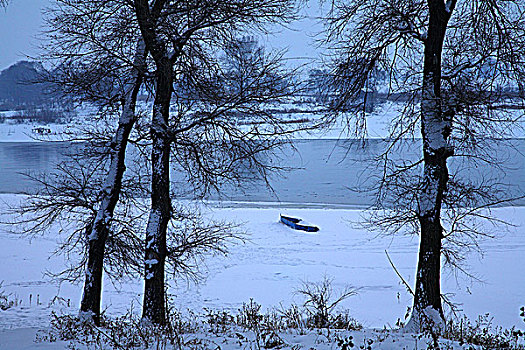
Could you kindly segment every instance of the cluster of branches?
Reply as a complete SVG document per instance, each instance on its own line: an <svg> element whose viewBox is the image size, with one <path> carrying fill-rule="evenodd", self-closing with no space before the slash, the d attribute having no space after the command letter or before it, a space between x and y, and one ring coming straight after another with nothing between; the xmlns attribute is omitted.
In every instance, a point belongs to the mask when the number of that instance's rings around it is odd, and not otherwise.
<svg viewBox="0 0 525 350"><path fill-rule="evenodd" d="M348 123L360 135L366 135L366 113L355 113L356 100L366 93L376 68L388 73L388 93L401 97L399 113L392 121L384 152L376 159L382 172L377 185L371 188L378 196L368 224L384 233L408 232L421 235L421 239L413 317L430 306L442 315L440 297L440 257L443 253L447 263L457 266L469 250L478 248L478 238L494 235L494 227L480 223L488 219L493 225L502 223L490 214L490 208L514 200L522 194L501 183L502 155L495 152L515 131L522 114L503 110L501 106L509 103L523 105L523 79L525 71L525 3L519 0L505 1L410 0L401 2L386 0L354 1L332 1L331 11L326 19L326 43L331 52L329 86L326 92L330 111L326 121L332 122L341 115L348 116ZM422 152L412 160L399 155L415 145L420 145ZM474 170L481 163L494 169L483 174L476 174ZM449 157L454 163L450 172L447 163Z"/></svg>
<svg viewBox="0 0 525 350"><path fill-rule="evenodd" d="M282 101L299 89L292 78L295 72L281 68L282 53L268 53L241 35L247 31L263 30L267 24L288 22L294 18L295 4L290 0L176 1L56 0L46 12L48 30L44 59L56 66L45 79L54 83L58 91L72 97L79 104L89 103L100 108L92 126L86 127L69 141L82 141L52 175L31 177L39 183L40 191L17 210L19 227L27 233L44 232L61 226L68 234L56 253L65 253L74 263L56 276L69 281L77 281L84 275L84 292L81 305L82 314L96 323L100 322L100 311L103 271L112 279L141 275L146 281L143 316L153 322L165 323L165 263L174 276L198 280L201 261L206 254L225 254L229 243L242 240L242 233L235 224L206 220L195 207L190 208L171 202L183 190L170 185L170 167L182 171L193 198L202 198L213 191L220 192L225 184L243 185L254 179L268 180L270 173L281 169L269 160L293 130L277 116L266 111L267 104ZM142 92L154 96L152 113L137 110L137 98Z"/></svg>
<svg viewBox="0 0 525 350"><path fill-rule="evenodd" d="M441 100L444 112L453 115L453 129L448 145L454 149L454 172L450 176L443 200L445 236L458 246L447 252L459 258L466 244L462 237L477 247L476 237L492 235L490 231L484 231L476 218L496 220L485 212L489 207L516 200L520 193L501 182L501 176L507 169L502 165L510 154L502 152L503 146L512 146L503 140L513 138L523 114L499 108L505 102L522 105L524 100L511 89L521 88L524 71L525 24L518 8L518 0L504 4L486 3L467 4L462 2L454 6L454 13L449 22L443 48ZM420 136L421 112L419 108L423 75L423 53L429 16L426 1L408 1L401 7L387 1L378 1L370 8L354 5L351 16L361 16L356 25L357 34L353 37L348 58L358 54L367 62L362 65L349 62L339 66L333 76L335 85L342 91L335 103L343 104L365 85L355 77L366 80L371 72L368 67L379 65L390 73L389 91L410 96L391 124L388 147L378 158L383 174L374 190L377 194L376 207L386 211L374 221L380 230L394 233L403 228L412 227L409 232L418 233L419 194L423 191L423 156L410 160L395 155L407 151ZM371 32L377 43L365 43ZM330 25L340 25L341 21L334 16ZM482 175L474 170L491 168ZM350 89L343 86L344 81L352 82ZM379 23L373 13L381 13ZM446 259L456 266L455 259ZM341 110L334 104L334 111Z"/></svg>
<svg viewBox="0 0 525 350"><path fill-rule="evenodd" d="M54 66L45 78L48 82L52 82L58 91L70 97L78 103L89 102L114 111L121 104L126 86L130 84L130 80L133 75L132 70L138 68L135 58L140 36L133 9L126 2L100 0L91 2L79 0L57 1L44 10L44 19L48 25L48 30L44 32L45 44L42 48L44 54L42 59ZM142 69L144 75L146 70Z"/></svg>

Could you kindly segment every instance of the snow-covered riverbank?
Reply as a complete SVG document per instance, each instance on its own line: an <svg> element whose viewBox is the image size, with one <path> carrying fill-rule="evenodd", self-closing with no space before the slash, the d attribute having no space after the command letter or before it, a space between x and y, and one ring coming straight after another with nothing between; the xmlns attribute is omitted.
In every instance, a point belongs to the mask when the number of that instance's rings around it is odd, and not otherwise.
<svg viewBox="0 0 525 350"><path fill-rule="evenodd" d="M303 209L260 205L255 209L226 204L209 206L206 211L215 218L243 223L250 236L249 242L232 247L229 257L211 257L207 262L207 279L197 286L183 282L173 283L171 289L176 307L182 310L191 309L200 312L203 308L235 310L251 298L268 308L302 302L294 291L305 281L319 281L325 276L331 277L336 290L350 284L359 289L359 294L346 300L343 306L349 309L352 316L368 327L393 326L398 318L403 318L412 300L392 269L385 254L386 249L400 272L409 282L413 284L418 242L416 237L381 238L353 226L350 221L358 220L363 211L348 209ZM498 238L482 242L481 246L485 253L483 259L478 255L470 255L467 261L471 271L482 279L484 283L472 283L449 273L443 275L443 288L470 319L489 312L494 323L504 327L525 326L519 315L519 308L525 303L523 291L525 280L522 268L525 264L525 207L495 209L497 217L512 222L517 227L506 234L495 232ZM43 276L46 271L58 272L64 265L63 257L49 257L61 236L55 233L30 239L9 233L4 226L0 231L0 279L3 283L2 290L19 304L0 313L0 330L46 327L52 310L76 313L82 286L65 283L59 286ZM138 311L141 300L142 281L130 280L117 285L105 283L103 303L108 315L114 316L125 313L133 303ZM319 233L311 234L292 230L278 222L280 212L301 217L321 227ZM6 205L24 199L17 195L0 195L2 212Z"/></svg>
<svg viewBox="0 0 525 350"><path fill-rule="evenodd" d="M10 123L0 123L0 142L31 142L54 141L59 141L65 137L72 129L74 125L66 124L47 124L45 125L37 123L12 124Z"/></svg>
<svg viewBox="0 0 525 350"><path fill-rule="evenodd" d="M34 122L18 123L8 118L20 112L15 111L8 111L0 112L0 118L6 118L4 122L0 122L0 142L25 142L60 141L69 139L80 133L79 128L83 129L88 128L96 123L96 112L94 108L83 107L69 123L56 123L42 124ZM377 106L373 113L367 113L366 120L366 139L384 139L390 136L390 122L401 113L404 104L389 101ZM292 124L299 121L308 121L315 125L323 115L323 107L315 103L306 103L298 104L290 103L276 106L269 106L270 110L276 110L282 119ZM296 132L292 137L296 139L336 139L355 138L355 120L349 122L342 117L329 128L310 131ZM505 132L505 137L514 138L525 138L525 121L522 110L510 110L511 119L517 121L513 124L501 125L501 130ZM144 111L149 111L152 107L143 102L139 108ZM416 132L420 129L417 124L413 127ZM408 134L404 136L409 138L413 136ZM245 127L251 127L248 123Z"/></svg>

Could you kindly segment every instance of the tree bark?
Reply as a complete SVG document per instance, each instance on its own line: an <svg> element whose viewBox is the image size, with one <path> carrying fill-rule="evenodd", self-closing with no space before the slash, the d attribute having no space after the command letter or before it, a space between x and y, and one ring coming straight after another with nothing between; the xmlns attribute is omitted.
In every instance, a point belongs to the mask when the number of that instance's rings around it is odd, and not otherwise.
<svg viewBox="0 0 525 350"><path fill-rule="evenodd" d="M135 111L137 95L142 84L145 55L145 45L141 40L137 45L132 76L128 87L125 92L124 102L119 120L118 127L110 145L111 153L110 167L105 181L100 205L95 218L87 231L88 249L88 261L85 276L84 289L80 309L81 315L92 320L96 325L100 325L100 310L102 289L103 269L106 242L109 234L111 221L121 192L123 175L125 171L125 157L129 136L135 122Z"/></svg>
<svg viewBox="0 0 525 350"><path fill-rule="evenodd" d="M418 214L420 226L420 241L414 301L411 317L407 324L407 329L411 331L421 331L429 327L433 329L440 328L444 320L441 298L441 253L443 233L441 222L441 208L449 177L447 163L447 159L453 154L453 150L449 143L449 138L452 127L452 115L442 96L441 85L441 68L442 50L447 26L452 10L443 0L428 0L429 12L429 20L428 35L425 41L424 56L423 79L421 101L421 128L423 143L424 166L422 188L419 198Z"/></svg>
<svg viewBox="0 0 525 350"><path fill-rule="evenodd" d="M166 254L166 244L167 228L172 212L169 177L170 155L170 144L167 133L172 86L172 66L170 60L163 60L161 65L157 65L157 82L151 129L152 143L152 176L151 207L146 232L145 288L143 306L143 318L157 324L164 324L166 320L164 275Z"/></svg>
<svg viewBox="0 0 525 350"><path fill-rule="evenodd" d="M172 212L169 171L171 142L168 136L169 110L173 86L173 64L167 51L166 44L158 35L156 31L156 22L166 2L165 0L156 1L151 9L147 0L135 0L134 4L140 29L148 51L152 54L156 67L156 86L151 127L150 131L152 139L152 176L151 207L146 232L145 273L145 284L142 319L157 324L162 324L166 323L165 296L165 286L164 282L165 272L166 244L167 228Z"/></svg>

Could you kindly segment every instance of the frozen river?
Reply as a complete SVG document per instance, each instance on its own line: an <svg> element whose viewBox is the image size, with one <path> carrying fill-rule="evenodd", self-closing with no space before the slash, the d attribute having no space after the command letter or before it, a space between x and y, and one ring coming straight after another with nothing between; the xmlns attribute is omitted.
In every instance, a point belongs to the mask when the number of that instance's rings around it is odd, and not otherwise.
<svg viewBox="0 0 525 350"><path fill-rule="evenodd" d="M372 194L355 191L370 186L381 173L371 160L384 149L385 143L377 139L366 140L364 148L361 141L351 140L318 140L302 140L294 142L295 151L289 149L283 153L279 164L294 169L271 178L273 191L269 190L263 181L247 184L241 188L228 187L207 198L247 202L279 202L295 204L326 204L359 207L370 205L373 199ZM22 173L49 173L57 162L63 159L63 153L81 146L64 143L16 143L0 143L0 193L11 193L34 192L37 185L25 177ZM461 167L461 176L470 176L475 179L496 177L503 183L512 185L513 192L524 194L525 188L525 139L506 141L505 145L500 141L494 141L498 146L490 153L503 165L503 169L496 169L481 163L473 164L472 159L459 157L451 162L453 168ZM420 147L418 141L409 141L403 151L396 151L393 156L414 159L419 153ZM175 172L173 177L176 188L184 188L186 179ZM190 196L188 191L182 197L186 198ZM516 204L524 205L525 201L521 201Z"/></svg>

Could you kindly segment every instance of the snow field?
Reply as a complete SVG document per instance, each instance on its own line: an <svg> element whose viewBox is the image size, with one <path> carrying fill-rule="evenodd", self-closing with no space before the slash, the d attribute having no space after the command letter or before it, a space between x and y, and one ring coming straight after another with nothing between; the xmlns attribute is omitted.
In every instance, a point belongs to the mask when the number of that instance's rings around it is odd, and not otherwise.
<svg viewBox="0 0 525 350"><path fill-rule="evenodd" d="M266 310L276 307L302 303L303 299L295 292L303 282L319 282L326 276L333 279L335 294L348 285L359 289L358 295L345 300L341 306L349 310L351 316L363 324L366 332L372 332L371 328L393 327L399 317L403 321L407 306L411 306L411 297L399 280L389 263L385 253L386 249L397 268L410 284L414 283L418 243L417 237L376 237L350 223L361 218L362 211L349 209L302 209L259 205L255 209L223 205L206 206L205 210L212 218L243 223L243 227L249 236L246 243L233 246L228 257L211 257L206 260L206 279L199 286L184 281L172 282L169 290L176 308L182 311L189 309L201 314L205 308L235 312L252 298ZM0 312L0 349L63 349L40 344L32 346L26 338L37 330L48 326L51 312L76 314L81 295L82 285L64 283L60 286L43 276L46 271L57 272L67 263L62 256L49 256L63 236L53 233L28 239L8 232L4 226L0 230L0 281L3 281L2 291L18 302L17 306ZM468 257L469 271L479 276L483 283L473 283L444 270L442 285L454 302L461 303L462 312L472 319L482 314L490 313L493 324L509 328L513 326L523 329L525 325L519 316L519 307L525 304L525 274L521 273L525 262L525 207L510 207L493 210L498 217L514 223L516 227L506 234L497 234L498 238L481 242L484 257L474 254ZM128 280L114 285L105 280L103 306L109 316L120 316L132 307L139 314L141 307L142 280ZM293 230L278 222L280 213L300 217L320 227L319 233L307 233ZM24 199L18 195L0 195L0 209L4 210L6 205ZM10 347L9 343L18 345L17 336L26 339L27 347ZM397 342L414 348L414 339L407 336L409 340ZM299 338L300 344L311 340Z"/></svg>

